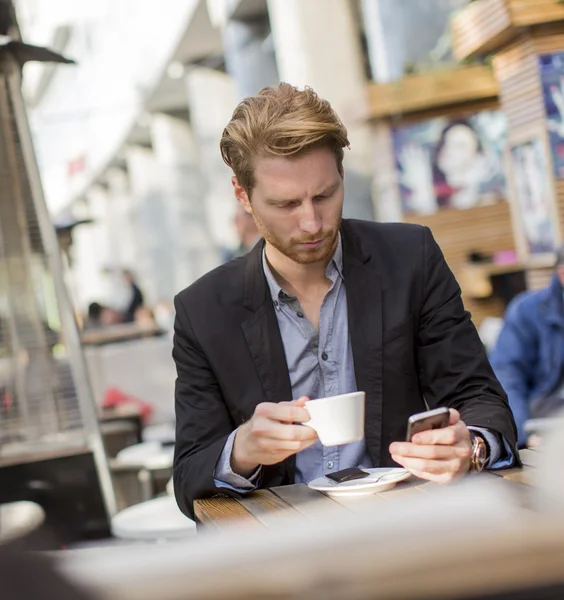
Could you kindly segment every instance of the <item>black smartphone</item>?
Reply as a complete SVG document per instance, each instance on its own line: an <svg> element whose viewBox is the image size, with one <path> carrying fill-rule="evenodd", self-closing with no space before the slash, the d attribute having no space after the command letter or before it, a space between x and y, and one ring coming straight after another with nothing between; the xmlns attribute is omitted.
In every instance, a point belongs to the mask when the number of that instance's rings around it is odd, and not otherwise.
<svg viewBox="0 0 564 600"><path fill-rule="evenodd" d="M448 426L450 416L449 409L445 407L439 408L412 415L408 420L406 441L410 442L415 434L426 430L443 428Z"/></svg>
<svg viewBox="0 0 564 600"><path fill-rule="evenodd" d="M355 467L351 468L347 468L334 473L326 474L325 476L330 479L338 483L355 480L366 477L370 474L369 473L358 468Z"/></svg>

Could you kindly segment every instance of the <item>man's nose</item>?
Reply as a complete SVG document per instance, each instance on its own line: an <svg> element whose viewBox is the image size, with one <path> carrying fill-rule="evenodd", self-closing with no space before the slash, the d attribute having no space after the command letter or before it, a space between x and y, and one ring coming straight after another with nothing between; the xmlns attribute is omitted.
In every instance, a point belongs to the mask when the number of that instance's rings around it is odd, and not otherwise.
<svg viewBox="0 0 564 600"><path fill-rule="evenodd" d="M317 213L314 204L311 202L304 202L302 205L302 213L300 216L300 230L309 235L316 235L322 229L322 223L321 219Z"/></svg>

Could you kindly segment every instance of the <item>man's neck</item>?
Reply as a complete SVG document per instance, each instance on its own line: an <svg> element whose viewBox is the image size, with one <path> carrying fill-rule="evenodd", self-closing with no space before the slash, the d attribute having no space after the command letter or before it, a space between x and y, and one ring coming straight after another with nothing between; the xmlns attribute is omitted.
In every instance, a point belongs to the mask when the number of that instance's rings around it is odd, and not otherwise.
<svg viewBox="0 0 564 600"><path fill-rule="evenodd" d="M301 264L294 261L283 254L266 241L265 248L266 258L273 274L279 285L288 293L298 296L311 289L320 286L325 286L327 282L326 273L327 265L332 258L333 254L332 252L327 259L315 263Z"/></svg>

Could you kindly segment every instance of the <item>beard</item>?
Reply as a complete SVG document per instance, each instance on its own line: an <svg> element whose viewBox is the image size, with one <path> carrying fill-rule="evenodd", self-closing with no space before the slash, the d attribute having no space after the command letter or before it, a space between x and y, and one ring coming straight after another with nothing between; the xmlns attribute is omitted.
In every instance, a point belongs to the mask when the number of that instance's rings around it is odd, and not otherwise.
<svg viewBox="0 0 564 600"><path fill-rule="evenodd" d="M339 217L335 226L329 229L323 229L318 233L313 236L309 235L304 235L298 238L283 239L267 228L257 215L258 214L252 213L258 230L267 243L271 245L282 254L293 261L299 264L311 264L321 262L328 262L333 254L337 244L339 231L342 219L342 213ZM308 248L303 246L304 243L317 241L322 240L320 244L313 248Z"/></svg>

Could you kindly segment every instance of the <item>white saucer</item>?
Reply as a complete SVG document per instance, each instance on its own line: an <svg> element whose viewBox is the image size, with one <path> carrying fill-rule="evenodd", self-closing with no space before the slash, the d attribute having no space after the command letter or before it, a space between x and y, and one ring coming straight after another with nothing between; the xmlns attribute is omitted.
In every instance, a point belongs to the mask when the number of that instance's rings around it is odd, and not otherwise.
<svg viewBox="0 0 564 600"><path fill-rule="evenodd" d="M384 491L393 488L396 484L409 478L411 474L408 470L401 468L386 468L379 468L361 469L371 474L368 477L340 483L338 483L324 476L316 479L309 483L308 487L317 491L336 496L350 496L371 494ZM382 479L378 479L383 475Z"/></svg>

